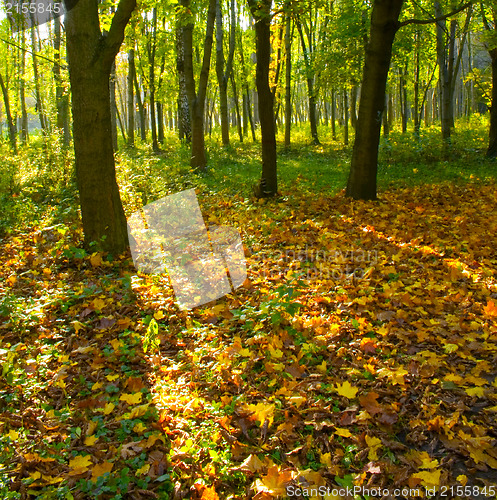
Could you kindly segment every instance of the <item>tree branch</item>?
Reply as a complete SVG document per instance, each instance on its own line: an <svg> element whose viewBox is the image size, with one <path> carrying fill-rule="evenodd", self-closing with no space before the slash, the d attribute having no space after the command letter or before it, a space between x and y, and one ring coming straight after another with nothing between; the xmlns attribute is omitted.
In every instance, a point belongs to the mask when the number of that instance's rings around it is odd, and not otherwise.
<svg viewBox="0 0 497 500"><path fill-rule="evenodd" d="M442 21L446 19L455 15L463 10L464 10L473 4L474 0L471 0L454 10L449 13L442 16L438 16L438 17L425 20L415 19L410 19L400 22L398 26L400 28L407 25L412 24L416 24L421 25L434 23Z"/></svg>
<svg viewBox="0 0 497 500"><path fill-rule="evenodd" d="M117 54L124 39L124 34L126 26L136 5L136 0L120 0L116 12L113 17L110 29L105 39L105 47L103 57L106 63L112 64Z"/></svg>

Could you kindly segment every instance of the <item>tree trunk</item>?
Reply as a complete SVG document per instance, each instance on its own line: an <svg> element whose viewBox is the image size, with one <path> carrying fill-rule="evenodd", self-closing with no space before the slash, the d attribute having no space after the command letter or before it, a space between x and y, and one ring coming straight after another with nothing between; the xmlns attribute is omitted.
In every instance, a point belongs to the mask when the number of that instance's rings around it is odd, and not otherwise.
<svg viewBox="0 0 497 500"><path fill-rule="evenodd" d="M109 89L111 112L111 132L113 148L114 151L118 151L118 145L117 122L117 114L118 114L116 98L116 80L115 61L111 68L111 72L109 82Z"/></svg>
<svg viewBox="0 0 497 500"><path fill-rule="evenodd" d="M55 60L53 69L56 88L57 128L62 131L63 143L65 147L69 146L71 138L69 119L69 97L64 87L61 76L61 56L60 52L61 40L61 31L60 18L54 18L54 56Z"/></svg>
<svg viewBox="0 0 497 500"><path fill-rule="evenodd" d="M26 59L26 53L23 49L20 54L21 60L21 71L19 77L19 87L21 110L21 132L20 136L23 143L27 143L29 139L28 120L28 116L26 107L25 90ZM25 44L25 32L24 29L21 33L22 39L21 43L24 48ZM57 83L57 75L54 64L54 77ZM55 35L54 48L55 48L57 40L57 31ZM60 23L59 25L59 47L60 45ZM59 79L60 77L60 64L59 66ZM55 20L56 24L58 24L58 20ZM57 52L55 56L57 58Z"/></svg>
<svg viewBox="0 0 497 500"><path fill-rule="evenodd" d="M255 20L256 46L256 84L258 96L258 102L259 118L261 126L262 166L262 175L258 191L258 196L274 196L277 192L277 162L273 97L269 83L269 73L271 50L271 12L272 0L248 0L249 7Z"/></svg>
<svg viewBox="0 0 497 500"><path fill-rule="evenodd" d="M142 141L146 142L146 112L139 84L136 72L135 71L134 78L134 83L135 93L137 101L140 120L140 137Z"/></svg>
<svg viewBox="0 0 497 500"><path fill-rule="evenodd" d="M450 141L451 131L451 124L449 111L450 107L450 86L448 66L445 42L446 21L438 21L436 26L437 42L437 59L439 67L440 102L442 139L445 141ZM442 10L438 0L435 4L435 15L438 17L442 15Z"/></svg>
<svg viewBox="0 0 497 500"><path fill-rule="evenodd" d="M40 126L44 135L47 135L48 129L44 112L44 106L42 100L39 75L38 68L38 63L36 55L38 51L36 40L36 34L34 24L31 28L32 56L33 72L35 86L36 108L37 109L40 122Z"/></svg>
<svg viewBox="0 0 497 500"><path fill-rule="evenodd" d="M219 94L222 142L223 146L229 145L230 140L229 135L228 104L227 94L228 82L232 71L232 67L235 48L235 31L236 25L234 0L231 0L231 14L230 27L229 52L227 61L225 62L223 40L224 36L223 27L223 18L221 4L221 0L216 0L216 71L219 90Z"/></svg>
<svg viewBox="0 0 497 500"><path fill-rule="evenodd" d="M349 111L348 98L348 94L346 89L344 89L343 94L343 102L344 124L344 145L348 145L349 143Z"/></svg>
<svg viewBox="0 0 497 500"><path fill-rule="evenodd" d="M491 58L492 76L492 86L491 97L490 116L489 143L486 156L490 158L497 158L497 47L492 47L487 49ZM493 7L492 12L494 37L497 32L497 8ZM492 29L485 15L482 4L482 16L484 25L487 31L491 31Z"/></svg>
<svg viewBox="0 0 497 500"><path fill-rule="evenodd" d="M376 186L378 150L384 106L386 85L392 52L392 46L398 27L398 20L404 0L375 0L371 17L370 35L365 58L358 119L350 172L345 195L357 199L375 200L377 196Z"/></svg>
<svg viewBox="0 0 497 500"><path fill-rule="evenodd" d="M9 98L8 91L5 85L2 75L0 73L0 86L3 94L4 104L9 132L9 138L13 152L17 155L16 131L14 123L12 117Z"/></svg>
<svg viewBox="0 0 497 500"><path fill-rule="evenodd" d="M306 45L301 23L297 23L297 28L300 36L302 47L306 72L306 79L308 91L309 119L311 131L311 135L314 145L320 145L317 128L316 98L314 88L314 73L311 64ZM310 46L308 50L312 50Z"/></svg>
<svg viewBox="0 0 497 500"><path fill-rule="evenodd" d="M178 132L180 141L184 139L187 143L191 143L191 117L188 96L186 88L185 69L185 57L184 36L183 34L184 28L177 20L176 35L176 66L177 70L179 87L177 104L178 114Z"/></svg>
<svg viewBox="0 0 497 500"><path fill-rule="evenodd" d="M290 145L291 139L291 121L292 117L291 94L291 76L292 68L291 59L292 55L291 44L292 40L291 25L291 15L289 11L286 15L285 38L285 51L286 55L285 68L286 73L285 74L285 146L287 149Z"/></svg>
<svg viewBox="0 0 497 500"><path fill-rule="evenodd" d="M136 71L135 70L135 52L134 47L129 49L128 54L128 64L127 87L127 102L128 112L127 135L127 145L130 147L134 147L135 135L135 112L134 95L133 88Z"/></svg>
<svg viewBox="0 0 497 500"><path fill-rule="evenodd" d="M350 119L352 128L355 130L357 122L357 98L358 90L356 85L353 85L351 91L351 96L350 115Z"/></svg>
<svg viewBox="0 0 497 500"><path fill-rule="evenodd" d="M216 0L209 0L209 4L207 18L206 33L204 43L204 51L198 87L198 92L195 88L195 84L193 66L193 25L190 21L183 29L184 52L185 82L190 107L192 130L191 159L190 163L192 167L196 169L205 170L207 166L207 160L205 151L204 130L204 121L205 105L209 71L213 40L213 35L216 12ZM181 0L181 5L188 9L190 5L190 0Z"/></svg>
<svg viewBox="0 0 497 500"><path fill-rule="evenodd" d="M136 4L136 0L121 0L113 17L111 26L107 35L103 37L99 27L98 4L92 0L79 0L76 6L67 12L65 20L70 81L71 85L76 175L79 192L85 241L87 248L91 242L97 242L103 250L118 254L129 248L126 220L116 180L111 131L111 115L109 81L113 62L123 40L125 27Z"/></svg>
<svg viewBox="0 0 497 500"><path fill-rule="evenodd" d="M155 107L155 63L156 45L157 23L157 8L154 6L152 17L152 33L151 37L148 41L147 47L149 59L149 81L150 93L149 97L150 109L150 121L152 140L152 147L154 152L158 152L160 148L158 143L157 134L156 112Z"/></svg>
<svg viewBox="0 0 497 500"><path fill-rule="evenodd" d="M241 116L239 104L239 93L236 85L235 76L232 70L230 78L232 86L233 95L236 115L237 130L238 132L240 142L243 142L242 117Z"/></svg>
<svg viewBox="0 0 497 500"><path fill-rule="evenodd" d="M492 158L497 158L497 48L496 48L489 51L491 56L492 74L492 100L490 110L490 120L489 141L489 145L487 151L486 156Z"/></svg>
<svg viewBox="0 0 497 500"><path fill-rule="evenodd" d="M331 91L331 118L332 134L332 138L335 142L337 140L336 131L336 94L333 88Z"/></svg>

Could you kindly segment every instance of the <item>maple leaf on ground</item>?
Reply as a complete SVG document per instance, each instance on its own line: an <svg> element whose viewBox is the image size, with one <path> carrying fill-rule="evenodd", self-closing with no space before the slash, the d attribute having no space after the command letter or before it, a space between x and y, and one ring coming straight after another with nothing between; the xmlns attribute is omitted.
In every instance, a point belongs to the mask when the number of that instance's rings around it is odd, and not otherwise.
<svg viewBox="0 0 497 500"><path fill-rule="evenodd" d="M483 309L484 313L488 316L493 317L497 316L497 306L495 302L491 300L487 304Z"/></svg>
<svg viewBox="0 0 497 500"><path fill-rule="evenodd" d="M351 385L350 382L346 381L342 384L338 384L335 388L336 392L340 395L345 397L349 399L351 399L355 398L358 391L358 388Z"/></svg>
<svg viewBox="0 0 497 500"><path fill-rule="evenodd" d="M293 472L286 470L280 472L279 468L276 465L269 468L267 474L261 478L256 480L253 485L254 490L258 493L268 493L272 495L285 495L286 491L286 487L293 478Z"/></svg>
<svg viewBox="0 0 497 500"><path fill-rule="evenodd" d="M89 468L92 463L90 455L78 455L69 461L69 467L71 470L68 475L78 475L88 471Z"/></svg>
<svg viewBox="0 0 497 500"><path fill-rule="evenodd" d="M96 465L92 470L92 481L95 482L98 478L106 473L110 473L110 472L113 468L114 464L111 462L106 461L104 462Z"/></svg>

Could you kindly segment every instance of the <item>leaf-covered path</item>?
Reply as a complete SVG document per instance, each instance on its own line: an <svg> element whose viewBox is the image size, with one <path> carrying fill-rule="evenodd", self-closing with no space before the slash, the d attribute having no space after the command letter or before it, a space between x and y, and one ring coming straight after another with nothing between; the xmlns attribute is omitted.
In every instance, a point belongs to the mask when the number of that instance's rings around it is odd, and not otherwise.
<svg viewBox="0 0 497 500"><path fill-rule="evenodd" d="M379 203L353 203L341 197L305 196L258 203L241 197L201 197L201 206L209 221L239 227L245 242L249 277L243 288L216 302L189 312L177 310L166 276L138 276L128 261L109 262L99 254L84 256L77 231L58 226L2 240L0 275L1 398L0 405L0 490L5 498L271 498L307 491L314 499L329 486L327 498L335 498L331 488L360 487L375 489L452 487L450 498L494 498L497 481L496 421L497 405L497 196L495 186L453 186L446 184L384 192Z"/></svg>

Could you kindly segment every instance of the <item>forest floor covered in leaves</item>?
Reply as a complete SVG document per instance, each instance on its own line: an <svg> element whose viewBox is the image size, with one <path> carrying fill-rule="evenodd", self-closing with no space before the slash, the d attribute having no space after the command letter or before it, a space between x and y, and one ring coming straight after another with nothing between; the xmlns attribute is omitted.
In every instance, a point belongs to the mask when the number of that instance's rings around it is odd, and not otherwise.
<svg viewBox="0 0 497 500"><path fill-rule="evenodd" d="M62 223L16 231L2 236L0 258L0 493L2 498L264 499L305 494L310 498L351 498L342 493L355 487L360 499L381 489L384 498L414 498L406 489L436 492L440 498L495 498L497 491L497 191L494 182L425 184L382 191L379 202L352 202L337 194L283 189L279 199L258 201L246 195L204 191L198 198L207 221L239 228L245 245L248 277L243 286L227 297L187 312L177 308L167 276L138 275L129 258L110 259L107 255L82 251L80 227Z"/></svg>

